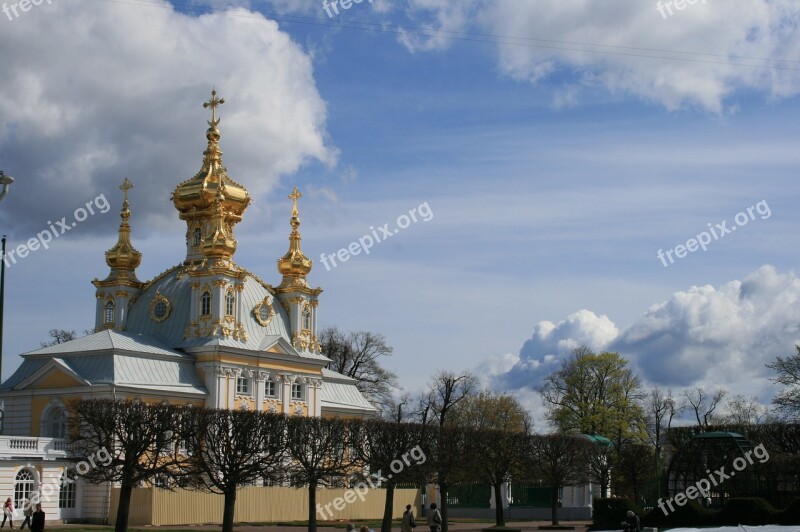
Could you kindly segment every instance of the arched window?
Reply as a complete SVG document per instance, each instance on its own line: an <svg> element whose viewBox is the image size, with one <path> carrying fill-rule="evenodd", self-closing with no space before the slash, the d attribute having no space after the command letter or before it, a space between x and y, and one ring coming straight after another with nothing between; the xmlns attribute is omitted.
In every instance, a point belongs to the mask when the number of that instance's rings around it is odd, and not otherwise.
<svg viewBox="0 0 800 532"><path fill-rule="evenodd" d="M30 499L33 493L35 482L33 472L27 469L22 469L16 474L14 489L14 504L15 508L22 508L24 503L28 499Z"/></svg>
<svg viewBox="0 0 800 532"><path fill-rule="evenodd" d="M61 509L76 508L77 492L77 475L72 471L68 469L61 475L59 497L59 508Z"/></svg>
<svg viewBox="0 0 800 532"><path fill-rule="evenodd" d="M211 295L209 291L204 291L201 297L201 316L209 316L211 313Z"/></svg>
<svg viewBox="0 0 800 532"><path fill-rule="evenodd" d="M200 245L201 244L202 236L202 231L200 227L194 229L193 238L193 246L196 247Z"/></svg>
<svg viewBox="0 0 800 532"><path fill-rule="evenodd" d="M66 413L63 407L56 406L48 410L46 414L44 428L44 437L57 438L66 438Z"/></svg>
<svg viewBox="0 0 800 532"><path fill-rule="evenodd" d="M114 324L114 302L110 300L105 304L104 311L104 324Z"/></svg>
<svg viewBox="0 0 800 532"><path fill-rule="evenodd" d="M229 290L226 295L226 315L233 316L234 312L235 298L232 290Z"/></svg>
<svg viewBox="0 0 800 532"><path fill-rule="evenodd" d="M303 329L308 330L312 329L311 328L311 311L309 306L305 306L303 309Z"/></svg>

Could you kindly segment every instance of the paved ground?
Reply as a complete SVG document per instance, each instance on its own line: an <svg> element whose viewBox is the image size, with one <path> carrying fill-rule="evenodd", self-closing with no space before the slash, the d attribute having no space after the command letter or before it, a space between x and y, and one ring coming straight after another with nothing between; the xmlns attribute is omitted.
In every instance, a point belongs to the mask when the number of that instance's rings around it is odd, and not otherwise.
<svg viewBox="0 0 800 532"><path fill-rule="evenodd" d="M235 526L235 532L302 532L305 527L291 526L272 526L263 525L259 526ZM219 531L220 525L204 525L198 526L140 527L130 527L137 530L147 529L156 532L160 530L196 530ZM450 523L449 531L479 530L492 526L493 523ZM509 522L507 526L524 530L536 530L541 525L549 525L550 521L527 521L523 522ZM89 530L93 528L108 528L99 526L85 525L49 525L46 529L62 529L66 532L70 529L80 529ZM586 521L562 521L561 525L574 526L576 532L586 532L591 523ZM317 532L343 532L343 528L319 526ZM419 526L416 532L428 532L428 526ZM399 526L392 529L399 531ZM354 523L358 526L361 523Z"/></svg>

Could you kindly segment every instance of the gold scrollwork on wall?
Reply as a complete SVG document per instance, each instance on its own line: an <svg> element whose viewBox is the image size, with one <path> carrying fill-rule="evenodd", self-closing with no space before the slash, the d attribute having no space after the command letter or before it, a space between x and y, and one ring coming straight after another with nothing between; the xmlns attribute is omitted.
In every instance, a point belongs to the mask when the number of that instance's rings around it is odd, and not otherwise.
<svg viewBox="0 0 800 532"><path fill-rule="evenodd" d="M256 321L262 326L265 327L271 322L275 315L275 311L267 296L260 303L253 308L252 312Z"/></svg>

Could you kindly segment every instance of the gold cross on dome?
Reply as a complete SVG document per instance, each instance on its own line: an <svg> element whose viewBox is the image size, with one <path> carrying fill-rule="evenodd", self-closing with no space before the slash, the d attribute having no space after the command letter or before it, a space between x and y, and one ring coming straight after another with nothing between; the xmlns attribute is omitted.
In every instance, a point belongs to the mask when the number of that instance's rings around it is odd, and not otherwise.
<svg viewBox="0 0 800 532"><path fill-rule="evenodd" d="M292 216L298 216L298 209L297 207L298 199L304 196L299 191L297 187L295 186L292 193L287 197L293 201L293 205Z"/></svg>
<svg viewBox="0 0 800 532"><path fill-rule="evenodd" d="M210 125L214 126L220 121L216 119L216 108L220 105L225 103L224 97L219 99L216 97L217 93L216 89L211 91L212 97L208 102L203 103L203 108L211 108L212 112L212 119Z"/></svg>
<svg viewBox="0 0 800 532"><path fill-rule="evenodd" d="M118 188L123 191L124 195L124 201L127 202L128 200L128 191L135 187L134 186L130 180L126 177L123 182Z"/></svg>

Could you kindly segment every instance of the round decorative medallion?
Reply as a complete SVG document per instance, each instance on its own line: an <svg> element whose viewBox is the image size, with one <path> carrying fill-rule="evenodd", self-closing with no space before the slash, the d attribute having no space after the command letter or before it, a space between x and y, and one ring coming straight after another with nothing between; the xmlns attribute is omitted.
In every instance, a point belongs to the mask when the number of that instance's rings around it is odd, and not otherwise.
<svg viewBox="0 0 800 532"><path fill-rule="evenodd" d="M152 320L159 323L164 321L169 317L171 310L171 304L168 299L156 291L156 294L150 303L150 316Z"/></svg>
<svg viewBox="0 0 800 532"><path fill-rule="evenodd" d="M275 311L270 303L269 298L265 298L260 303L253 308L253 314L255 319L261 326L266 327L274 317Z"/></svg>

